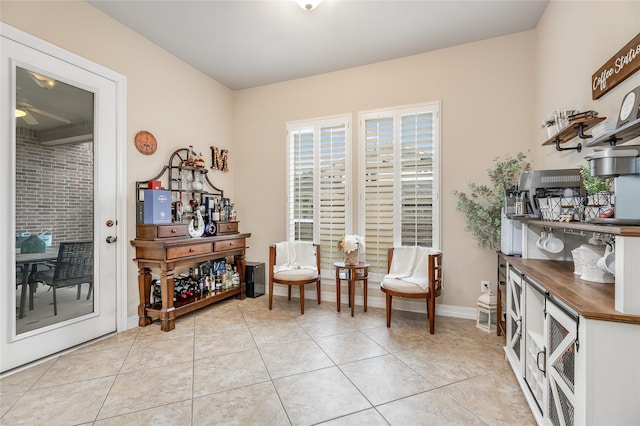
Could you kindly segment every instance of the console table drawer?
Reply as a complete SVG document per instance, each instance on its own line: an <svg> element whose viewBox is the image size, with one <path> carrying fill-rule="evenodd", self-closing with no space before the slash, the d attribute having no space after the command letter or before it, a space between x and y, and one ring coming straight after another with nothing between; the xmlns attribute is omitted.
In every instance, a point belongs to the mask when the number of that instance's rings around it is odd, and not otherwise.
<svg viewBox="0 0 640 426"><path fill-rule="evenodd" d="M197 244L189 246L175 247L171 247L166 249L166 255L167 259L174 259L209 253L212 251L212 247L210 243L205 244Z"/></svg>
<svg viewBox="0 0 640 426"><path fill-rule="evenodd" d="M138 224L136 227L136 238L142 240L156 240L168 238L184 237L188 237L188 225L184 224L158 225L152 225Z"/></svg>
<svg viewBox="0 0 640 426"><path fill-rule="evenodd" d="M236 249L245 247L245 239L235 239L231 240L227 240L214 243L214 251L222 251Z"/></svg>

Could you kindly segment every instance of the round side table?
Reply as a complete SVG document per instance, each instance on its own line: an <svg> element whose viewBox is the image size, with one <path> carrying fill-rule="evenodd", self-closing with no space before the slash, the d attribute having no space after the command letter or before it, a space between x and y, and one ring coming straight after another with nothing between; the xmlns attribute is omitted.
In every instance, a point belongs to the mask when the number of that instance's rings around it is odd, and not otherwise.
<svg viewBox="0 0 640 426"><path fill-rule="evenodd" d="M336 271L336 292L337 310L339 313L341 308L340 297L341 281L345 279L348 283L348 293L349 305L351 308L351 316L354 317L355 295L355 287L357 281L363 281L364 311L365 313L367 310L367 303L368 293L367 289L368 283L368 271L371 264L360 262L355 265L345 265L345 261L334 262L334 266Z"/></svg>

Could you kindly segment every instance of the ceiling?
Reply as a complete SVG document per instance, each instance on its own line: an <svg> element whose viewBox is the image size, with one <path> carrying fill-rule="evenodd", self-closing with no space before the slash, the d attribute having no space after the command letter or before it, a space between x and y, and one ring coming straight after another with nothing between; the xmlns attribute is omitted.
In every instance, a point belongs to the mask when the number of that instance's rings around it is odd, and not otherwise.
<svg viewBox="0 0 640 426"><path fill-rule="evenodd" d="M87 0L92 5L192 66L233 90L245 89L413 55L462 44L529 30L535 28L549 0L447 1L423 0L404 1L400 0L323 0L315 10L305 11L292 0L265 0L261 1L225 0L187 1L165 0L128 1Z"/></svg>

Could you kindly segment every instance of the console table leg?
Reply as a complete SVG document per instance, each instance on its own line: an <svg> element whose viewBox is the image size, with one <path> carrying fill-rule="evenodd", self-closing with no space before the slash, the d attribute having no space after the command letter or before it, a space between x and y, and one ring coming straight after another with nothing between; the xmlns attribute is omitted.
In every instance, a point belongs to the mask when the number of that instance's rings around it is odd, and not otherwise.
<svg viewBox="0 0 640 426"><path fill-rule="evenodd" d="M143 327L152 323L152 319L147 315L146 311L146 307L150 305L151 268L144 267L139 269L138 279L139 289L139 295L140 303L138 307L139 322L139 326Z"/></svg>
<svg viewBox="0 0 640 426"><path fill-rule="evenodd" d="M162 269L161 270L161 286L162 308L160 314L161 330L167 332L173 330L175 327L175 313L173 304L174 286L173 269L169 270Z"/></svg>

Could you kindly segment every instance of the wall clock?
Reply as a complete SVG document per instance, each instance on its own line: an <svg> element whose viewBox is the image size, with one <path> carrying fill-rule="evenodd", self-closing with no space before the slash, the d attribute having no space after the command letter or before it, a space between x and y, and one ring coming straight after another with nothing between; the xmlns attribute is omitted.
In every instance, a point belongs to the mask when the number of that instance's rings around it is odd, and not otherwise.
<svg viewBox="0 0 640 426"><path fill-rule="evenodd" d="M139 131L135 136L134 142L136 147L140 153L147 155L151 155L156 152L157 148L157 142L155 137L150 132L146 131Z"/></svg>
<svg viewBox="0 0 640 426"><path fill-rule="evenodd" d="M617 128L618 128L630 122L640 118L640 85L625 95L621 105L617 123Z"/></svg>

